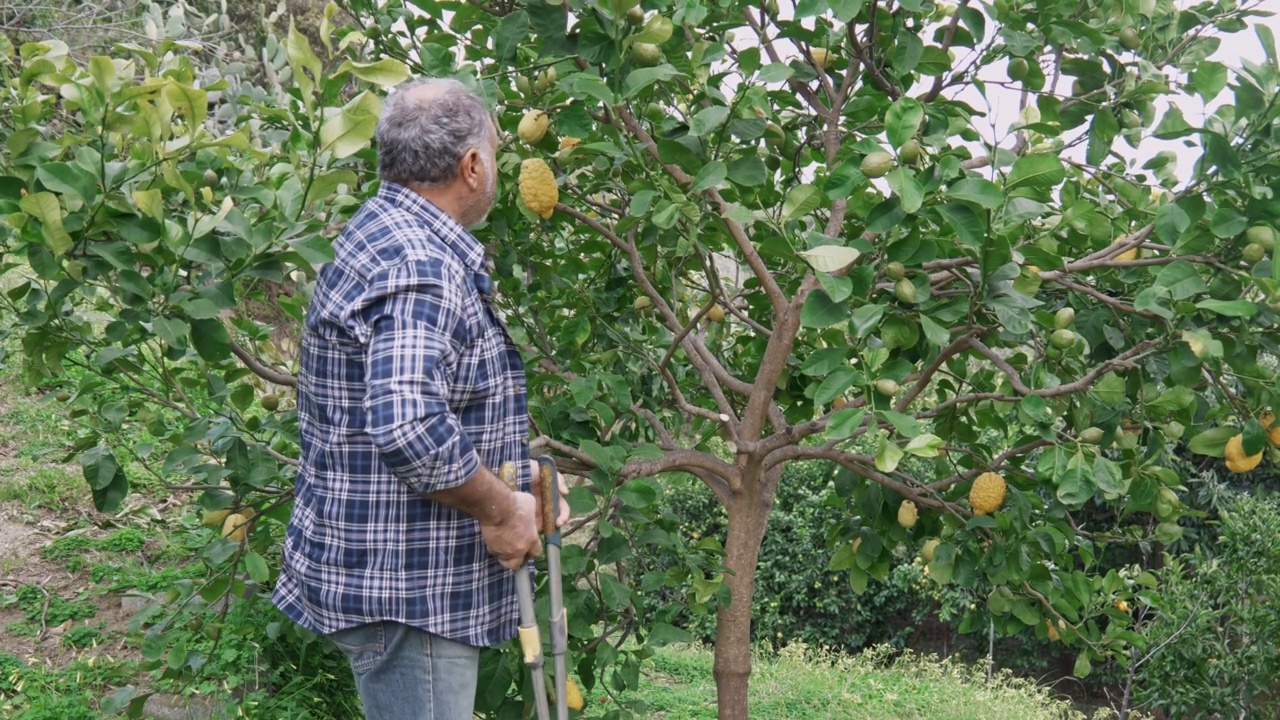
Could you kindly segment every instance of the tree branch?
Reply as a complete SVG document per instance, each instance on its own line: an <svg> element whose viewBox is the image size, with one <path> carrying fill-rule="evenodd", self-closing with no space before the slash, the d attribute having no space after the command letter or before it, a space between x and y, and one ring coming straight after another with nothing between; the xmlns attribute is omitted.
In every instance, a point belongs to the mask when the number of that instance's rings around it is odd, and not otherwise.
<svg viewBox="0 0 1280 720"><path fill-rule="evenodd" d="M268 367L249 353L237 343L231 342L231 350L242 363L258 376L274 384L296 388L297 380L295 376L283 373Z"/></svg>

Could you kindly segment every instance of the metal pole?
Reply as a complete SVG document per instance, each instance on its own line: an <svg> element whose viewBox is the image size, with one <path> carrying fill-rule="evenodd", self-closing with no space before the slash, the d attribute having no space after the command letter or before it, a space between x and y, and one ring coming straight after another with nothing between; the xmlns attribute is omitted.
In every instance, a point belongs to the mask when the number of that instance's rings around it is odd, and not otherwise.
<svg viewBox="0 0 1280 720"><path fill-rule="evenodd" d="M524 661L530 672L530 680L538 720L551 720L547 696L544 685L542 642L536 617L533 590L529 569L523 565L513 571L516 583L520 619L518 633ZM499 476L509 487L516 488L518 475L514 464L509 462L502 465Z"/></svg>
<svg viewBox="0 0 1280 720"><path fill-rule="evenodd" d="M550 618L549 627L554 666L557 720L568 720L568 706L566 694L567 676L566 662L567 650L567 619L563 599L561 552L561 533L555 522L559 507L559 489L558 474L553 459L545 455L538 458L540 472L544 530L547 537L547 555L550 597Z"/></svg>

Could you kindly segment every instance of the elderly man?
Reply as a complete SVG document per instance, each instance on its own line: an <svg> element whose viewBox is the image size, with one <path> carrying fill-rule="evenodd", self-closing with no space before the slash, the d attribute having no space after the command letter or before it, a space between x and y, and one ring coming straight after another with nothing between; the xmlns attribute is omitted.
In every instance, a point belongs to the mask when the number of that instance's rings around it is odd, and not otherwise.
<svg viewBox="0 0 1280 720"><path fill-rule="evenodd" d="M496 197L496 130L482 101L456 80L432 79L401 86L386 102L376 132L381 189L358 212L335 243L335 259L321 271L305 325L297 391L302 445L295 503L274 600L282 611L302 626L331 638L348 656L368 720L462 720L472 716L480 647L500 644L516 633L518 612L512 571L540 552L528 454L525 384L522 359L492 307L482 245L465 229L484 220ZM509 490L492 472L509 460L520 466L520 491ZM567 519L567 504L561 504L559 522Z"/></svg>

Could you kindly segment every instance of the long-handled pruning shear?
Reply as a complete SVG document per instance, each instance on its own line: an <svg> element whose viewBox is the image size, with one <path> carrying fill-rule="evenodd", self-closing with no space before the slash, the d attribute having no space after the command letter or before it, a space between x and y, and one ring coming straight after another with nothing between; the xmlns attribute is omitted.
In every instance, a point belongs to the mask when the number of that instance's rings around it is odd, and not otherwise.
<svg viewBox="0 0 1280 720"><path fill-rule="evenodd" d="M546 537L550 600L550 629L552 653L554 657L554 682L557 720L568 720L568 706L566 692L567 619L563 599L561 552L561 533L555 522L559 507L559 485L558 472L552 458L544 455L537 458L539 471L534 480L534 491L539 499L542 516L539 520L540 530ZM530 671L538 720L551 720L550 711L546 694L543 689L543 655L541 638L535 612L533 589L529 572L523 567L514 571L516 581L520 615L519 636L525 662ZM501 479L512 487L516 487L517 471L515 464L508 462L501 467Z"/></svg>

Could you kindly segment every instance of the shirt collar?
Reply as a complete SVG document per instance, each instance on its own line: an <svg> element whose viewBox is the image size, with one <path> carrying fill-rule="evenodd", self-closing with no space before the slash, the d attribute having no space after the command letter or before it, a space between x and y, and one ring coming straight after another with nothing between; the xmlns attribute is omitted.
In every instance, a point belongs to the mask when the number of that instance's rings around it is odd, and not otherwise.
<svg viewBox="0 0 1280 720"><path fill-rule="evenodd" d="M483 272L485 268L485 252L483 246L469 231L427 199L403 185L383 181L376 195L385 202L418 218L428 225L459 259L471 270Z"/></svg>

